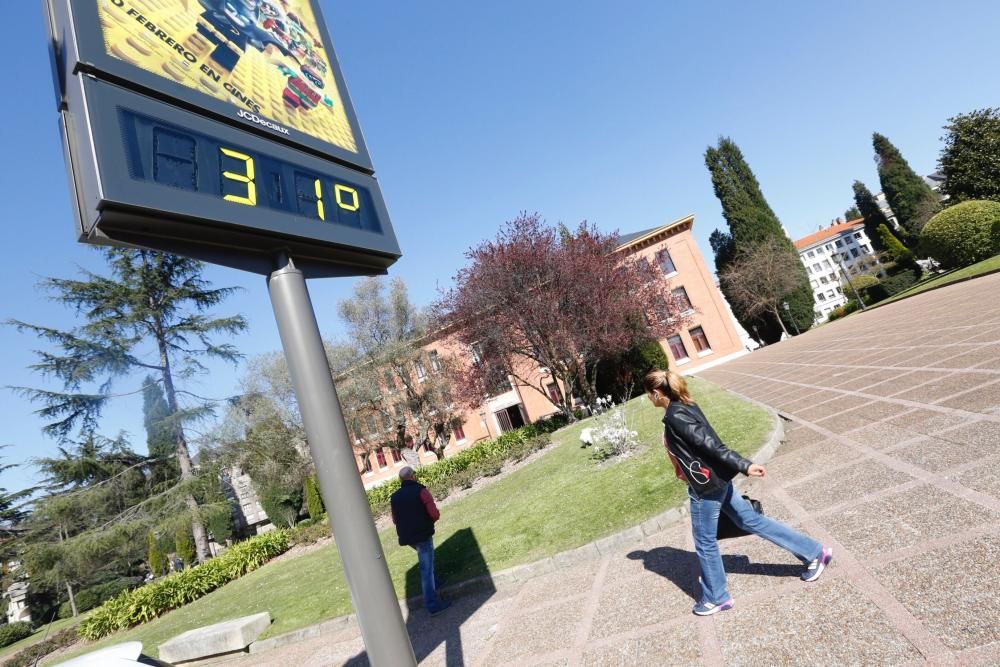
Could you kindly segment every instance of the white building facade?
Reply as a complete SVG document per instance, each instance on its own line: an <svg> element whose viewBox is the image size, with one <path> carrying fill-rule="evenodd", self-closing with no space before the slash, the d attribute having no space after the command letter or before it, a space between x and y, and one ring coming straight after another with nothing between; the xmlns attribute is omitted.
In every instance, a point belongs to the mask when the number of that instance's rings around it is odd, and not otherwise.
<svg viewBox="0 0 1000 667"><path fill-rule="evenodd" d="M806 269L813 292L816 324L827 320L831 311L846 304L851 294L845 280L845 274L852 278L863 273L873 273L884 275L871 242L865 231L863 221L859 219L850 222L833 224L796 241L795 246Z"/></svg>

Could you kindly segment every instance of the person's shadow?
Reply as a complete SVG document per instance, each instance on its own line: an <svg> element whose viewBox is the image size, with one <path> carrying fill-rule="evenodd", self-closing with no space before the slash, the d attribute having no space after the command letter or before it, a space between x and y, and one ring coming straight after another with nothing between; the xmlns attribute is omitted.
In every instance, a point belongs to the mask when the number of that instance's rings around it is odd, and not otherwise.
<svg viewBox="0 0 1000 667"><path fill-rule="evenodd" d="M666 578L694 600L700 599L701 590L698 581L700 570L696 554L690 551L665 546L646 550L636 550L626 554L629 559L642 561L645 569ZM803 565L782 563L752 563L746 555L726 555L722 556L724 568L727 574L753 574L776 577L799 577Z"/></svg>
<svg viewBox="0 0 1000 667"><path fill-rule="evenodd" d="M444 643L446 664L450 667L463 667L465 663L461 640L461 626L497 592L472 529L463 528L435 547L435 567L439 596L452 603L451 607L432 618L423 606L419 566L416 562L416 552L413 553L414 565L407 571L405 583L408 612L406 625L416 659L420 662ZM343 663L352 667L369 665L367 653L363 652Z"/></svg>

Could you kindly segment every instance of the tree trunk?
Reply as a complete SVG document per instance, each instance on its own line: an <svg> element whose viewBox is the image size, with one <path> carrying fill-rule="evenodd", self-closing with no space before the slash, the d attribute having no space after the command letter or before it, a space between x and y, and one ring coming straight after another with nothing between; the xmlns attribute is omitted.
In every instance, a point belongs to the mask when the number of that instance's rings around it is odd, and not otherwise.
<svg viewBox="0 0 1000 667"><path fill-rule="evenodd" d="M574 384L571 380L571 374L564 371L559 378L562 382L562 389L556 382L557 394L562 398L562 403L559 407L567 417L569 423L577 422L573 409L573 397L572 388Z"/></svg>
<svg viewBox="0 0 1000 667"><path fill-rule="evenodd" d="M78 616L78 611L77 606L75 601L75 597L73 589L68 579L65 582L65 583L72 612L72 616L74 617Z"/></svg>
<svg viewBox="0 0 1000 667"><path fill-rule="evenodd" d="M787 336L790 338L791 336L788 331L784 324L779 311L776 306L772 311L775 315L782 330L785 334Z"/></svg>
<svg viewBox="0 0 1000 667"><path fill-rule="evenodd" d="M198 512L198 503L191 493L185 495L184 501L191 513L192 531L195 543L197 562L202 563L208 560L209 554L207 534ZM175 426L175 450L179 465L182 483L194 478L193 468L184 432L182 427L178 422ZM178 407L165 342L159 335L157 339L159 347L161 364L163 368L164 391L168 406L171 415L176 415Z"/></svg>

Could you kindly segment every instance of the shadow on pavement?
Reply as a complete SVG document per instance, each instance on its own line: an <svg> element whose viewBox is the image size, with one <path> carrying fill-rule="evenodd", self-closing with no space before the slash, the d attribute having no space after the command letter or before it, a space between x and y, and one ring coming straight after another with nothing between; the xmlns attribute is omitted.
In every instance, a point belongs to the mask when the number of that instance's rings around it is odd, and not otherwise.
<svg viewBox="0 0 1000 667"><path fill-rule="evenodd" d="M667 579L694 600L700 599L700 586L698 582L700 570L696 554L690 551L667 547L658 547L648 550L636 550L626 554L629 559L642 561L645 569ZM793 577L798 578L802 570L802 564L770 563L752 563L746 555L723 555L723 565L727 574L753 574L777 577Z"/></svg>
<svg viewBox="0 0 1000 667"><path fill-rule="evenodd" d="M472 529L466 528L456 532L435 548L435 562L439 592L455 582L475 579L451 594L444 590L441 597L452 602L452 607L432 618L422 605L419 567L416 562L406 573L406 598L409 611L406 624L417 662L423 660L440 646L445 644L445 662L448 667L461 667L465 665L461 637L461 625L486 604L496 591L486 563ZM348 660L345 665L356 667L369 664L366 651Z"/></svg>

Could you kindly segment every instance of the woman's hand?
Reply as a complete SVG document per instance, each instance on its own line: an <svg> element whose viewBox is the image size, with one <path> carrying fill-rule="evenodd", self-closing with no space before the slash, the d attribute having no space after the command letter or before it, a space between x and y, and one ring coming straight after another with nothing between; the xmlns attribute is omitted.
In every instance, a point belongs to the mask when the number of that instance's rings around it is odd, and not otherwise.
<svg viewBox="0 0 1000 667"><path fill-rule="evenodd" d="M763 465L758 464L754 463L749 466L747 471L747 475L751 477L764 477L766 474L766 470Z"/></svg>

